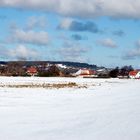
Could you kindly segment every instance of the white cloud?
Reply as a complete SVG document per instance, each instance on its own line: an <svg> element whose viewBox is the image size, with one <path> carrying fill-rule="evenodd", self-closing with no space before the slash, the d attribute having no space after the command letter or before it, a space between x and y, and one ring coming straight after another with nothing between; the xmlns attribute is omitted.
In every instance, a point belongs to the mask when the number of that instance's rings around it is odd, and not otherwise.
<svg viewBox="0 0 140 140"><path fill-rule="evenodd" d="M128 51L125 55L124 57L123 55L123 59L134 59L138 57L140 57L140 48L135 48L135 49Z"/></svg>
<svg viewBox="0 0 140 140"><path fill-rule="evenodd" d="M122 58L127 60L128 59L133 59L140 58L140 40L139 39L136 43L136 46L132 49L127 51Z"/></svg>
<svg viewBox="0 0 140 140"><path fill-rule="evenodd" d="M41 58L40 53L39 54L38 50L27 47L23 45L18 45L17 47L11 48L5 47L7 46L0 45L0 58L2 58L4 60L38 60L36 59Z"/></svg>
<svg viewBox="0 0 140 140"><path fill-rule="evenodd" d="M60 30L61 29L69 30L70 27L73 21L73 20L69 18L66 18L62 20L59 26Z"/></svg>
<svg viewBox="0 0 140 140"><path fill-rule="evenodd" d="M34 9L46 11L54 12L58 13L62 15L69 16L76 16L81 17L92 18L102 16L106 16L118 18L131 18L135 19L140 18L140 1L138 0L85 0L41 0L1 0L0 2L0 6L10 7L19 8Z"/></svg>
<svg viewBox="0 0 140 140"><path fill-rule="evenodd" d="M20 45L18 46L17 47L13 49L9 49L7 53L8 54L10 58L20 60L37 60L35 59L39 57L38 51L33 49L28 48L23 45Z"/></svg>
<svg viewBox="0 0 140 140"><path fill-rule="evenodd" d="M112 48L116 48L117 46L116 42L109 38L106 39L98 40L97 43L99 45Z"/></svg>
<svg viewBox="0 0 140 140"><path fill-rule="evenodd" d="M41 16L37 17L38 16L33 16L29 18L27 22L27 26L26 24L27 27L26 28L31 30L31 29L35 28L39 28L43 29L46 28L47 23L46 18L45 16Z"/></svg>
<svg viewBox="0 0 140 140"><path fill-rule="evenodd" d="M47 45L48 43L49 38L48 37L48 33L44 31L42 31L36 32L31 30L27 31L26 31L19 29L15 29L17 30L13 30L12 35L11 35L9 40L13 42L20 43L30 44L41 45Z"/></svg>
<svg viewBox="0 0 140 140"><path fill-rule="evenodd" d="M88 58L87 59L86 53L88 53L90 49L89 47L85 47L78 43L74 44L76 43L73 44L72 42L65 42L62 47L58 50L56 51L59 55L59 56L63 61L67 61L80 62L87 62Z"/></svg>

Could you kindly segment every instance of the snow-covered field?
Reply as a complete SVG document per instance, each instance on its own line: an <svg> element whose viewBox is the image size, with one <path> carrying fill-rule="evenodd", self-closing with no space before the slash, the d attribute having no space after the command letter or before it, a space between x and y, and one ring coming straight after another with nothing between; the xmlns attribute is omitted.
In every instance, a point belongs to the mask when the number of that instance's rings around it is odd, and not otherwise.
<svg viewBox="0 0 140 140"><path fill-rule="evenodd" d="M0 140L140 140L140 80L109 79L93 79L71 78L39 78L31 77L25 78L15 77L17 78L9 77L0 77ZM75 87L71 88L59 88L61 89L53 88L13 88L7 87L7 85L35 84L54 83L68 83L73 81L79 85L86 85L87 88L79 88Z"/></svg>

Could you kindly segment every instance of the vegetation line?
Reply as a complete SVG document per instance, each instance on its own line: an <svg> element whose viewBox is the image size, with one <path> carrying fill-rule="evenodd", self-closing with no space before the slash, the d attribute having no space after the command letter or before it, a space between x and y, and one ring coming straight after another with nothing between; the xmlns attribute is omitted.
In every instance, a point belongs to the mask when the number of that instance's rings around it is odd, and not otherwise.
<svg viewBox="0 0 140 140"><path fill-rule="evenodd" d="M63 88L87 88L85 85L81 86L83 85L78 85L78 84L74 82L71 82L67 83L59 83L51 84L47 83L39 84L32 84L34 83L30 84L32 83L24 84L19 84L13 85L15 84L10 84L6 85L0 84L0 87L11 88L54 88L58 89Z"/></svg>

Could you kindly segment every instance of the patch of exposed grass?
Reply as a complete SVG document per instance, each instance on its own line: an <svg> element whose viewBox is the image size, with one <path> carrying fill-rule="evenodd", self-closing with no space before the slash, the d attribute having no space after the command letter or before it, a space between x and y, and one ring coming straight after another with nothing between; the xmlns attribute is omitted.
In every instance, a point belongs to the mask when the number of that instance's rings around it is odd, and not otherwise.
<svg viewBox="0 0 140 140"><path fill-rule="evenodd" d="M70 82L68 83L51 83L53 84L48 83L36 84L32 83L22 84L12 84L2 85L1 83L0 87L11 88L54 88L58 89L63 88L87 88L85 86L81 86L74 82Z"/></svg>

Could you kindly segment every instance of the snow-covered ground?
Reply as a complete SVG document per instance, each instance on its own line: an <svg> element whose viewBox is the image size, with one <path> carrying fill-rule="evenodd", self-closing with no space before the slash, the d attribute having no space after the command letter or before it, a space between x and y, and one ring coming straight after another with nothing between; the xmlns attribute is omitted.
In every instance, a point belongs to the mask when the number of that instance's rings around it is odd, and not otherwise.
<svg viewBox="0 0 140 140"><path fill-rule="evenodd" d="M93 79L71 78L38 78L32 77L26 78L0 77L0 85L22 84L35 83L33 84L52 83L62 83L75 82L78 84L87 85L87 88L63 88L59 89L39 88L18 88L0 87L0 140L140 140L140 80L109 79Z"/></svg>

